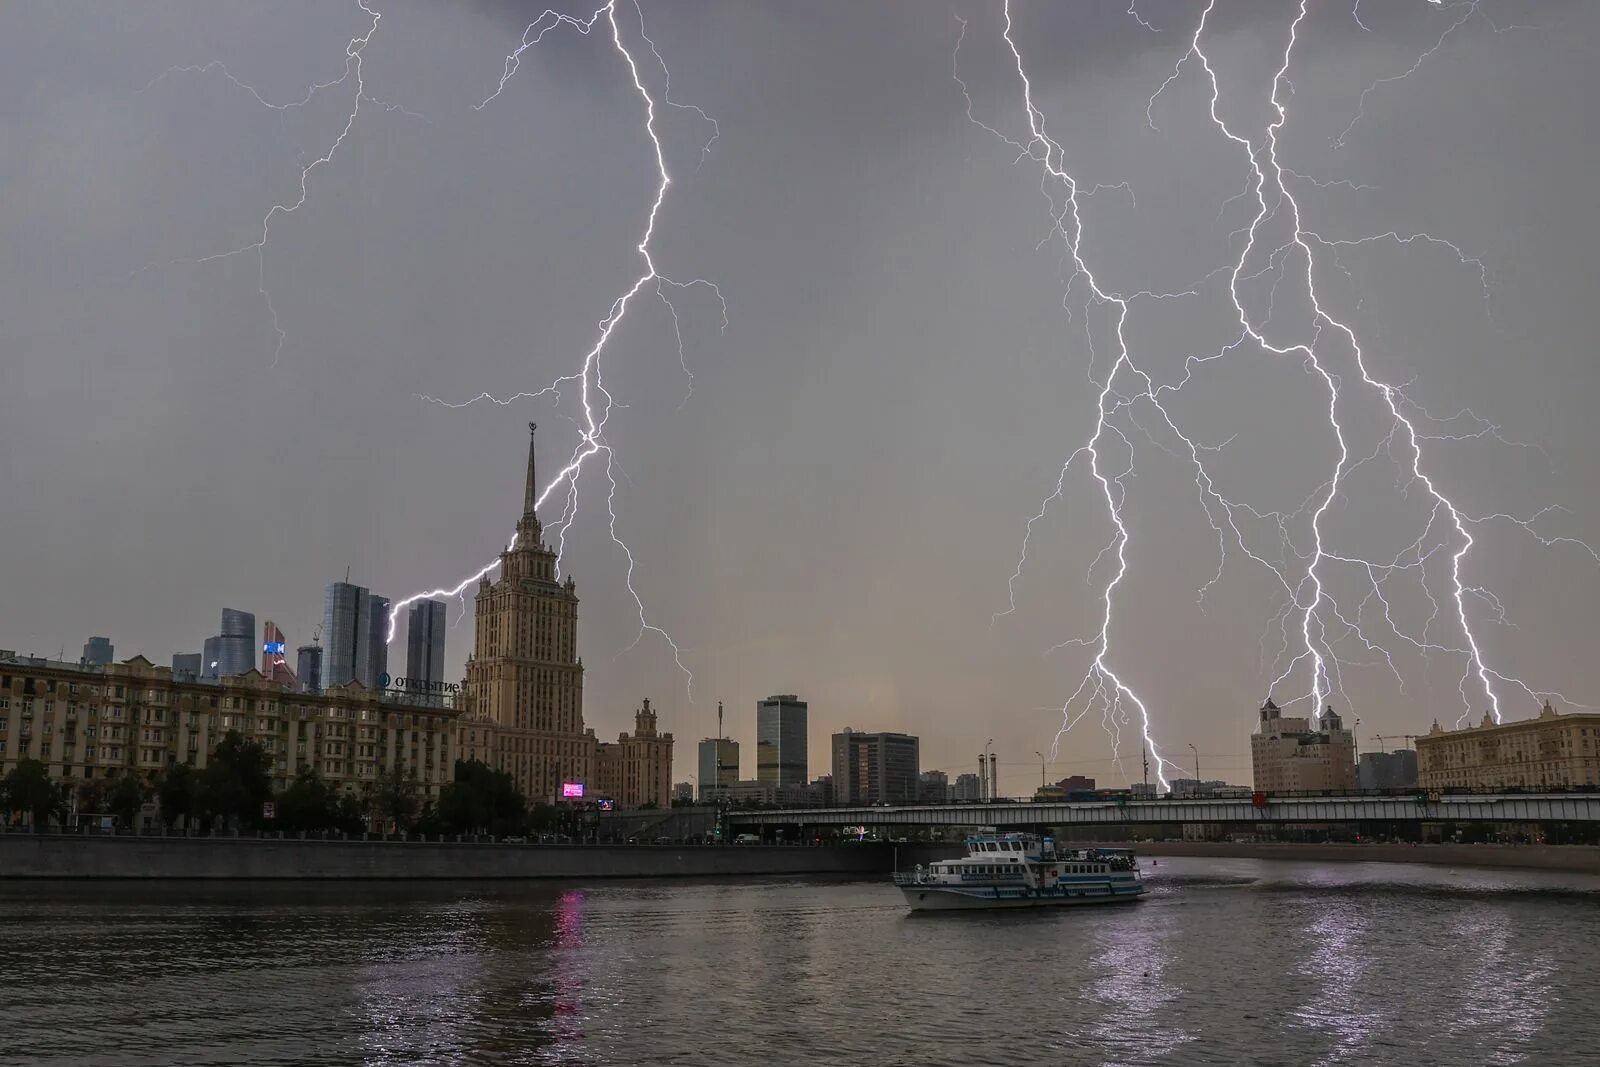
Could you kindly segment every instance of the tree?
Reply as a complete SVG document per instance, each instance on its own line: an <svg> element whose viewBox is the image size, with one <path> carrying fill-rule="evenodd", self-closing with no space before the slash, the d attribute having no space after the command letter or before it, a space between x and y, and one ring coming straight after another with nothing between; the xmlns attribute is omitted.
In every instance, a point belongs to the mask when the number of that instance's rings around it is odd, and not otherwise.
<svg viewBox="0 0 1600 1067"><path fill-rule="evenodd" d="M260 744L246 740L237 730L230 730L217 745L201 775L200 808L204 815L247 827L255 827L260 820L262 804L272 798L270 779L271 757Z"/></svg>
<svg viewBox="0 0 1600 1067"><path fill-rule="evenodd" d="M150 786L133 774L123 774L114 779L105 790L105 809L116 816L118 825L124 827L132 827L142 807L151 794Z"/></svg>
<svg viewBox="0 0 1600 1067"><path fill-rule="evenodd" d="M77 785L77 810L83 814L102 814L109 810L106 799L108 784L107 779L86 779Z"/></svg>
<svg viewBox="0 0 1600 1067"><path fill-rule="evenodd" d="M408 768L403 772L398 769L380 772L370 791L370 808L375 819L385 826L392 821L402 834L409 833L415 823L420 807L420 787L418 777L414 768Z"/></svg>
<svg viewBox="0 0 1600 1067"><path fill-rule="evenodd" d="M180 816L192 821L197 812L200 788L200 776L189 763L179 762L170 765L157 779L156 789L162 821L170 829Z"/></svg>
<svg viewBox="0 0 1600 1067"><path fill-rule="evenodd" d="M35 831L43 832L52 814L58 814L62 809L66 794L64 787L60 787L51 781L45 763L29 758L23 758L1 781L6 802L6 811L28 811Z"/></svg>
<svg viewBox="0 0 1600 1067"><path fill-rule="evenodd" d="M314 769L307 768L301 770L291 784L276 799L276 820L279 827L286 832L320 831L332 828L335 818L335 798L331 789Z"/></svg>
<svg viewBox="0 0 1600 1067"><path fill-rule="evenodd" d="M455 780L441 790L437 813L451 833L485 832L497 836L524 832L528 820L527 803L508 772L493 770L479 760L456 761Z"/></svg>
<svg viewBox="0 0 1600 1067"><path fill-rule="evenodd" d="M366 831L366 806L358 795L352 792L341 792L331 810L332 827L349 836L359 835Z"/></svg>

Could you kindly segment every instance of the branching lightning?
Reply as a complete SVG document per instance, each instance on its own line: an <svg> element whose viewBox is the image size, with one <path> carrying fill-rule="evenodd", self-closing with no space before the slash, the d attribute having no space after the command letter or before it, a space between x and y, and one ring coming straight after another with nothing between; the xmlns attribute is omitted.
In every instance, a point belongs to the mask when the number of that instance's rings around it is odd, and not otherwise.
<svg viewBox="0 0 1600 1067"><path fill-rule="evenodd" d="M1123 415L1146 441L1187 461L1219 551L1217 570L1199 590L1200 601L1223 576L1231 549L1275 577L1285 599L1261 639L1263 666L1272 629L1280 633L1275 690L1303 670L1308 682L1303 696L1315 712L1332 693L1343 694L1342 667L1362 662L1340 656L1339 646L1353 642L1405 684L1386 639L1400 641L1424 658L1450 655L1464 664L1458 685L1465 719L1481 694L1496 721L1503 715L1499 687L1515 689L1536 701L1559 694L1534 688L1488 664L1474 620L1474 604L1491 625L1511 625L1499 596L1466 576L1476 528L1493 521L1515 524L1547 547L1575 547L1600 564L1600 554L1580 539L1545 535L1534 525L1557 508L1522 517L1503 513L1475 516L1461 510L1430 473L1424 452L1429 442L1501 438L1498 427L1467 409L1439 419L1373 371L1354 328L1336 314L1319 291L1317 250L1340 272L1339 250L1379 242L1439 246L1476 272L1489 311L1490 279L1487 264L1450 241L1429 234L1389 232L1354 238L1328 238L1306 227L1291 184L1360 191L1371 187L1347 180L1323 181L1288 168L1280 159L1278 136L1289 119L1283 92L1294 93L1288 74L1308 6L1301 0L1267 96L1274 118L1256 137L1239 134L1220 113L1220 81L1202 42L1216 0L1208 2L1186 50L1146 105L1147 124L1155 131L1154 104L1193 58L1209 87L1209 117L1222 137L1240 149L1247 166L1248 188L1228 201L1255 200L1254 216L1228 238L1243 237L1236 256L1187 290L1120 292L1099 279L1084 258L1081 198L1089 194L1066 169L1064 147L1047 133L1016 37L1009 0L1001 35L1020 82L1028 134L1016 140L976 117L967 85L955 71L970 121L1040 168L1040 188L1050 209L1051 237L1060 240L1073 267L1062 302L1071 315L1073 290L1083 283L1081 302L1108 310L1114 322L1115 358L1099 379L1089 330L1090 377L1097 389L1097 415L1087 440L1064 461L1052 491L1026 523L1018 561L1008 582L1008 606L993 618L1012 614L1035 526L1067 491L1067 477L1076 463L1088 466L1114 533L1087 570L1100 600L1096 632L1054 646L1091 648L1094 658L1083 679L1062 706L1063 721L1052 748L1086 714L1097 709L1113 739L1114 758L1123 725L1137 724L1163 784L1176 765L1159 754L1149 708L1112 664L1111 631L1118 588L1129 572L1132 535L1126 515L1126 479L1133 471L1133 444L1112 420ZM1222 495L1208 467L1208 457L1229 444L1205 445L1183 429L1165 403L1201 370L1244 345L1300 362L1323 390L1335 457L1330 475L1291 511L1263 510ZM1124 330L1134 301L1195 297L1221 276L1238 322L1239 336L1213 354L1187 357L1181 380L1157 384L1130 352ZM1382 458L1396 465L1396 491L1421 490L1429 504L1428 518L1416 539L1391 559L1368 560L1328 542L1325 519L1355 470ZM1345 377L1359 379L1356 388L1382 401L1390 428L1370 453L1353 455L1342 409L1351 391ZM1278 285L1293 281L1308 300L1312 323L1305 339L1276 340L1273 314ZM1434 610L1416 634L1395 619L1385 589L1406 577L1415 580ZM1350 611L1340 604L1326 582L1335 565L1364 574L1366 593ZM1406 73L1375 82L1361 96L1414 73L1478 8L1469 4ZM1271 274L1264 316L1251 313L1242 286ZM1286 223L1291 235L1270 250L1263 236L1268 225ZM1429 565L1447 567L1445 596L1429 590ZM1249 530L1264 526L1273 533L1271 550L1255 547ZM1105 465L1108 444L1127 455L1127 464L1114 472ZM1446 613L1454 639L1430 637ZM1310 544L1300 548L1290 526L1308 526ZM969 25L962 19L954 53L957 63ZM1179 443L1174 449L1156 439L1152 426ZM1360 111L1337 141L1341 144L1362 116ZM1348 370L1338 367L1340 350L1347 350Z"/></svg>
<svg viewBox="0 0 1600 1067"><path fill-rule="evenodd" d="M658 101L646 85L635 57L624 41L613 0L583 20L548 10L526 28L518 48L507 57L497 88L474 108L481 110L500 96L519 67L523 54L553 30L565 27L587 36L602 20L609 29L613 46L625 64L633 86L645 108L644 129L653 149L659 179L642 234L636 246L644 268L631 285L614 299L578 369L537 390L500 398L485 393L464 402L450 403L430 397L423 399L457 408L486 400L500 405L550 396L560 403L563 387L576 389L581 413L578 417L580 438L566 464L541 490L535 504L540 508L561 485L567 487L562 516L552 525L558 556L564 551L566 533L576 515L580 477L586 461L599 454L607 483L606 503L609 535L626 557L625 583L638 612L639 629L631 649L649 632L664 640L684 677L689 699L693 699L693 676L683 659L681 648L666 630L650 621L642 598L634 586L635 556L617 531L615 454L603 435L615 404L601 373L601 355L637 296L652 291L671 314L678 355L692 394L693 378L685 361L678 312L669 294L703 286L716 297L721 307L723 329L727 326L727 306L717 285L701 277L682 282L662 274L650 249L658 217L672 180L656 125ZM721 132L718 123L697 106L679 103L670 99L670 75L657 47L645 32L643 17L636 0L633 5L639 17L639 34L663 72L662 104L693 113L713 128L711 136L701 148L702 164ZM389 641L394 641L400 611L420 598L463 597L468 587L486 576L500 564L497 558L451 587L416 593L396 601L390 612Z"/></svg>
<svg viewBox="0 0 1600 1067"><path fill-rule="evenodd" d="M376 33L382 16L370 7L366 0L356 0L357 7L372 20L365 33L351 38L345 50L345 71L338 79L311 85L300 99L282 104L270 103L262 93L238 79L221 63L213 62L202 65L170 68L146 85L141 92L177 73L204 74L218 71L232 84L248 93L260 104L275 111L284 112L306 106L319 92L355 82L350 110L339 133L320 156L300 168L297 198L291 203L275 203L262 218L259 238L243 246L193 259L181 259L165 265L184 263L199 265L254 253L257 259L259 292L268 310L276 338L273 366L281 356L288 335L281 324L266 281L265 251L274 217L293 215L307 202L311 173L330 162L348 137L356 123L363 100L385 109L399 111L421 118L397 105L384 103L367 94L363 74L363 53Z"/></svg>

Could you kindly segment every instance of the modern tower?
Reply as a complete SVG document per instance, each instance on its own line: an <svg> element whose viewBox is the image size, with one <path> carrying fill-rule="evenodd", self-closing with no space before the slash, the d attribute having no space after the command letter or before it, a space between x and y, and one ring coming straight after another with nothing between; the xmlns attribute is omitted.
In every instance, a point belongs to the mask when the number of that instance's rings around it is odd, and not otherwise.
<svg viewBox="0 0 1600 1067"><path fill-rule="evenodd" d="M179 653L172 656L172 668L175 678L184 677L190 680L197 679L203 675L204 669L203 657L201 653Z"/></svg>
<svg viewBox="0 0 1600 1067"><path fill-rule="evenodd" d="M303 645L297 649L297 662L296 673L299 684L299 691L307 693L317 693L321 692L323 650L319 644Z"/></svg>
<svg viewBox="0 0 1600 1067"><path fill-rule="evenodd" d="M221 638L214 636L205 639L203 643L201 677L214 679L220 677Z"/></svg>
<svg viewBox="0 0 1600 1067"><path fill-rule="evenodd" d="M447 605L440 601L423 599L412 604L408 612L406 677L409 689L418 689L432 693L444 680L445 635L447 616Z"/></svg>
<svg viewBox="0 0 1600 1067"><path fill-rule="evenodd" d="M91 638L84 646L82 659L85 664L91 666L106 666L113 662L114 654L114 649L110 639L105 637L96 636Z"/></svg>
<svg viewBox="0 0 1600 1067"><path fill-rule="evenodd" d="M531 422L523 512L517 523L515 544L501 553L497 580L481 579L476 593L474 647L466 665L465 716L485 723L492 737L489 752L491 765L510 774L528 799L561 799L563 783L593 784L596 753L595 735L584 727L582 704L583 666L576 649L578 602L572 577L557 578L558 555L544 543L536 508L538 492L533 433Z"/></svg>
<svg viewBox="0 0 1600 1067"><path fill-rule="evenodd" d="M793 694L779 694L758 702L756 711L757 741L757 778L760 782L782 786L808 784L808 705Z"/></svg>
<svg viewBox="0 0 1600 1067"><path fill-rule="evenodd" d="M222 677L246 674L255 664L255 616L250 612L224 608L222 612L222 623L219 635L217 674Z"/></svg>
<svg viewBox="0 0 1600 1067"><path fill-rule="evenodd" d="M357 676L367 688L380 689L385 687L388 674L387 658L390 599L376 594L368 594L368 630L365 657L358 656Z"/></svg>
<svg viewBox="0 0 1600 1067"><path fill-rule="evenodd" d="M288 665L286 638L279 627L270 620L263 623L261 654L261 672L264 677L279 684L287 686L292 690L298 689L296 674Z"/></svg>
<svg viewBox="0 0 1600 1067"><path fill-rule="evenodd" d="M369 689L380 688L387 669L388 598L372 594L366 588L346 582L333 582L326 587L323 625L324 655L322 666L322 686L326 688L358 681Z"/></svg>

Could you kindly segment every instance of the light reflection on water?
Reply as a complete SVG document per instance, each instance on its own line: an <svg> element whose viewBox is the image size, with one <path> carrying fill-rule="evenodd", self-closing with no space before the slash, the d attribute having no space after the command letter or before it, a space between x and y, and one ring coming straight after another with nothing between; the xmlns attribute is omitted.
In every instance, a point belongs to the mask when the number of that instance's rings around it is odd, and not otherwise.
<svg viewBox="0 0 1600 1067"><path fill-rule="evenodd" d="M0 883L0 1063L59 1064L636 1064L1304 1064L1564 1063L1600 1042L1589 977L1600 945L1600 881L1578 877L1385 866L1163 859L1145 902L1111 907L907 918L899 893L885 884L812 881L617 883L582 888L498 885L169 885Z"/></svg>

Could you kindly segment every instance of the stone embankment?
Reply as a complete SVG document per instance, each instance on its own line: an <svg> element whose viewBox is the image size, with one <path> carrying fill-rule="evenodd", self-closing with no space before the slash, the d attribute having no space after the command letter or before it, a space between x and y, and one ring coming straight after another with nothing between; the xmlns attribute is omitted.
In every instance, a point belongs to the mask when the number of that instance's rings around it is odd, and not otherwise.
<svg viewBox="0 0 1600 1067"><path fill-rule="evenodd" d="M1538 869L1600 874L1600 847L1573 845L1420 844L1392 843L1341 844L1334 843L1234 842L1138 842L1120 846L1135 848L1141 856L1240 858L1322 862L1368 862L1413 863L1454 866Z"/></svg>
<svg viewBox="0 0 1600 1067"><path fill-rule="evenodd" d="M409 880L478 879L592 879L792 875L879 875L960 852L950 846L887 843L828 846L541 845L437 842L332 841L140 836L91 836L0 833L0 879Z"/></svg>

